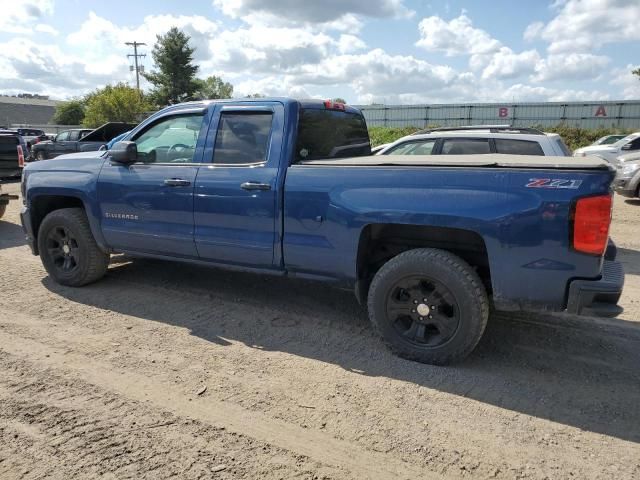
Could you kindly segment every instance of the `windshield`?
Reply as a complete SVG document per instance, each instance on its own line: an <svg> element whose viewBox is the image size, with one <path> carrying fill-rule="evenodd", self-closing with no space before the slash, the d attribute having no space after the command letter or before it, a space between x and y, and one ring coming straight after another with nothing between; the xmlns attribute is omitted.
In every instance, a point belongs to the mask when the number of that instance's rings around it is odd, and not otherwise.
<svg viewBox="0 0 640 480"><path fill-rule="evenodd" d="M371 149L368 132L364 118L361 114L334 110L304 109L301 113L299 123L296 147L296 161L324 159L329 158L340 158L371 155Z"/></svg>
<svg viewBox="0 0 640 480"><path fill-rule="evenodd" d="M619 148L628 143L636 138L640 137L640 133L634 133L629 135L614 143L613 146Z"/></svg>

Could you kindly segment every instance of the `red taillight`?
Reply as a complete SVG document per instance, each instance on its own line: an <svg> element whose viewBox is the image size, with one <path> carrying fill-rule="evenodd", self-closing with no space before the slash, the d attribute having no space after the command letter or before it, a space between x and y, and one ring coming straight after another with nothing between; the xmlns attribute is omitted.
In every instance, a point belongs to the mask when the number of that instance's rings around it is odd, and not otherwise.
<svg viewBox="0 0 640 480"><path fill-rule="evenodd" d="M341 103L334 102L330 100L325 100L324 103L325 108L330 110L334 110L345 111L345 104Z"/></svg>
<svg viewBox="0 0 640 480"><path fill-rule="evenodd" d="M573 245L574 249L581 252L596 255L602 255L607 247L609 234L609 228L611 220L612 198L610 194L579 199L576 204L574 216Z"/></svg>
<svg viewBox="0 0 640 480"><path fill-rule="evenodd" d="M19 167L23 168L25 163L25 159L23 150L21 145L18 145L17 147L18 159L18 163Z"/></svg>

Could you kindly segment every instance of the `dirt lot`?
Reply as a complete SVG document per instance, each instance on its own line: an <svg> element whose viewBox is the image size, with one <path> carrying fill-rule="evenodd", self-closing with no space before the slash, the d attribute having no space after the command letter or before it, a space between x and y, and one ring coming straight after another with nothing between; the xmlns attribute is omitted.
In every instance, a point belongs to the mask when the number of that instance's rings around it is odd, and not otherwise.
<svg viewBox="0 0 640 480"><path fill-rule="evenodd" d="M478 349L465 363L451 368L437 368L394 358L371 332L366 316L351 294L319 285L160 262L114 257L108 276L100 283L81 289L63 288L51 282L24 242L18 218L19 202L13 201L0 225L0 479L50 479L110 478L385 479L444 478L617 479L640 478L640 203L616 199L613 233L627 272L623 315L614 320L494 316ZM4 188L17 194L17 183Z"/></svg>

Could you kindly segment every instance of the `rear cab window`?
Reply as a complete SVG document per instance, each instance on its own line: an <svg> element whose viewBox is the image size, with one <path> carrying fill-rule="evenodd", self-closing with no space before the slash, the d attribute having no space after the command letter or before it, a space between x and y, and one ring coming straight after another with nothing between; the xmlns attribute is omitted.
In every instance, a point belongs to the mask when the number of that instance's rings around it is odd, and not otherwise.
<svg viewBox="0 0 640 480"><path fill-rule="evenodd" d="M343 106L342 109L314 108L302 108L300 112L296 145L295 158L296 162L312 160L353 157L371 155L371 147L366 123L362 114L358 112L345 111Z"/></svg>

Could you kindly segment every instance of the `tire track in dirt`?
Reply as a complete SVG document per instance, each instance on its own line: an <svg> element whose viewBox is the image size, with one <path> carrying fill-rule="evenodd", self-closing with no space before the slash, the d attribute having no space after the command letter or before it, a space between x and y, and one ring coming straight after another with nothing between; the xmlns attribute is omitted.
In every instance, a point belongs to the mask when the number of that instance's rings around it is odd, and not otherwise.
<svg viewBox="0 0 640 480"><path fill-rule="evenodd" d="M41 343L0 332L0 343L3 351L21 358L33 358L33 352L39 352L39 362L50 368L73 372L83 381L137 402L147 402L164 411L212 425L223 425L229 430L313 459L337 468L343 467L356 478L386 479L438 478L412 465L397 461L376 452L364 451L352 444L335 439L325 434L307 430L248 411L233 405L211 400L192 402L186 409L184 393L174 391L173 386L160 383L149 378L129 371L114 370L112 366L93 359L90 363L81 355L73 353L62 354ZM120 446L117 442L108 445L111 449ZM100 441L107 439L99 436Z"/></svg>

